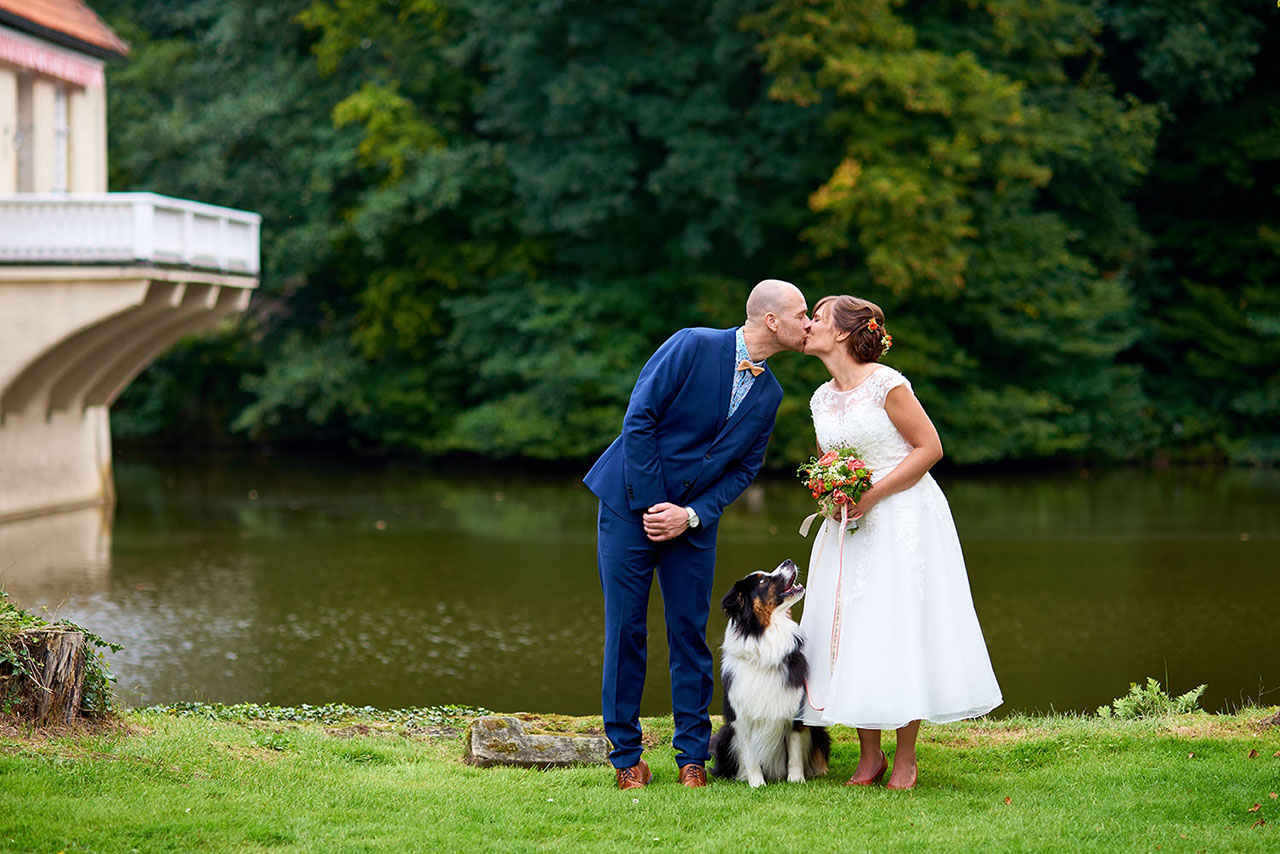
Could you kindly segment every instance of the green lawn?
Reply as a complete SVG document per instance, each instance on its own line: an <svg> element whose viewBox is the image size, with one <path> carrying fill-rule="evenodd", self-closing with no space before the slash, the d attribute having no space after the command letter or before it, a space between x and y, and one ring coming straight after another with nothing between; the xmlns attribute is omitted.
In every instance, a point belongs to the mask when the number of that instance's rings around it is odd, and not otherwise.
<svg viewBox="0 0 1280 854"><path fill-rule="evenodd" d="M707 790L686 790L676 784L669 721L645 721L654 743L645 754L656 775L643 792L617 792L608 768L539 771L471 768L460 761L464 739L370 720L363 726L204 720L131 712L116 726L50 738L0 725L0 851L394 851L671 850L743 852L909 851L1280 851L1280 799L1280 728L1258 728L1274 707L1228 716L1197 714L1142 721L1034 717L923 728L920 740L920 786L913 793L841 786L857 761L854 732L837 728L830 777L803 785L775 784L760 790L714 780ZM582 729L600 726L599 719L549 719L544 726Z"/></svg>

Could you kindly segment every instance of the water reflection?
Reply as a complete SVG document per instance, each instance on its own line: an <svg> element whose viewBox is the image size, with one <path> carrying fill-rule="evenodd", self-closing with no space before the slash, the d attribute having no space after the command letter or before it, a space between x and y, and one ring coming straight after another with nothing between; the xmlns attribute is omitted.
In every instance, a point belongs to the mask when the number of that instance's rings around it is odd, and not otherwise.
<svg viewBox="0 0 1280 854"><path fill-rule="evenodd" d="M112 535L111 510L104 507L91 507L0 524L0 587L27 600L57 603L63 596L87 593L105 587L109 570Z"/></svg>
<svg viewBox="0 0 1280 854"><path fill-rule="evenodd" d="M182 465L122 463L118 469L119 504L114 522L95 509L0 525L0 582L25 606L47 606L127 644L111 661L130 703L193 699L293 703L335 700L388 707L465 701L499 708L591 713L598 709L602 610L594 554L594 500L574 477L504 480L501 493L489 483L397 469L384 471L283 463L208 462ZM1169 678L1176 690L1207 680L1210 708L1280 685L1270 604L1280 591L1279 473L1264 470L1217 473L1122 471L1091 476L942 477L964 542L976 604L1010 709L1092 708L1148 674ZM807 561L808 544L793 532L809 506L803 491L783 481L758 484L727 515L722 528L717 590L751 569L771 567L785 557ZM669 709L660 603L655 591L650 617L650 679L643 704L647 714ZM724 624L713 618L713 640Z"/></svg>

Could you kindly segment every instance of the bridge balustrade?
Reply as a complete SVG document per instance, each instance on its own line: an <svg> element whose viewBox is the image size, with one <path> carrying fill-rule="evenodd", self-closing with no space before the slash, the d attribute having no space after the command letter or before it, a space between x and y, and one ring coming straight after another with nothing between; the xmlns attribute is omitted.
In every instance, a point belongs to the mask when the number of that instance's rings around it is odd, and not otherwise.
<svg viewBox="0 0 1280 854"><path fill-rule="evenodd" d="M259 269L259 228L261 218L258 214L149 193L106 193L98 194L28 194L0 196L0 264L143 263L180 266L257 276Z"/></svg>

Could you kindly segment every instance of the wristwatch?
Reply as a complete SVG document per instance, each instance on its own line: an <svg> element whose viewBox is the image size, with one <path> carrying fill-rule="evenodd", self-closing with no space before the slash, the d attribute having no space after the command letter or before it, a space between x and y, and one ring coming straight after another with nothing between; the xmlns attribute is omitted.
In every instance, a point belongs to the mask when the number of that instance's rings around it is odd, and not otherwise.
<svg viewBox="0 0 1280 854"><path fill-rule="evenodd" d="M695 510L690 506L685 508L688 514L688 527L695 528L699 526L700 520Z"/></svg>

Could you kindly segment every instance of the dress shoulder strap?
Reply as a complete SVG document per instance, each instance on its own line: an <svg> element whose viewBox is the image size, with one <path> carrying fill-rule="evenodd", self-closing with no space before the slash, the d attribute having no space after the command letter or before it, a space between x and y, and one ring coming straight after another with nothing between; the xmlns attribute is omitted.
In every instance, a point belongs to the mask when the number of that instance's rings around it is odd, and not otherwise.
<svg viewBox="0 0 1280 854"><path fill-rule="evenodd" d="M909 391L913 391L910 381L902 374L896 370L886 365L881 365L866 382L867 387L867 397L882 408L889 392L898 386L905 385Z"/></svg>

